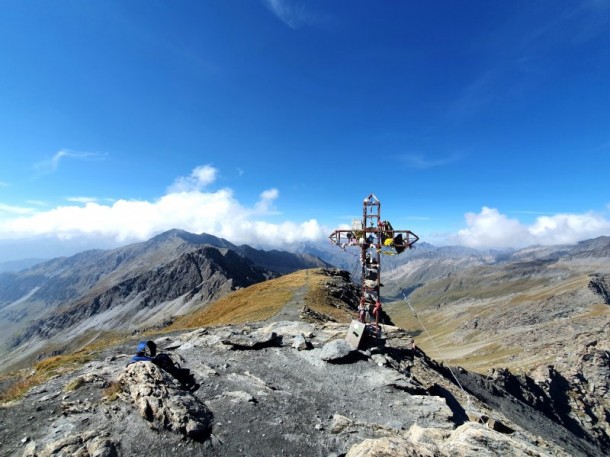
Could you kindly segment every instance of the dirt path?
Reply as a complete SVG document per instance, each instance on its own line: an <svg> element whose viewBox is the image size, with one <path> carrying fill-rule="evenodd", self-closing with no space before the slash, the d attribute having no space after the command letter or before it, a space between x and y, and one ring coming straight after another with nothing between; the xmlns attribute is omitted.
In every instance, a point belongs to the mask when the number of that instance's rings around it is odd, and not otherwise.
<svg viewBox="0 0 610 457"><path fill-rule="evenodd" d="M304 299L310 287L306 284L296 290L292 298L284 306L279 312L269 319L269 322L290 321L299 321L300 311L305 303Z"/></svg>

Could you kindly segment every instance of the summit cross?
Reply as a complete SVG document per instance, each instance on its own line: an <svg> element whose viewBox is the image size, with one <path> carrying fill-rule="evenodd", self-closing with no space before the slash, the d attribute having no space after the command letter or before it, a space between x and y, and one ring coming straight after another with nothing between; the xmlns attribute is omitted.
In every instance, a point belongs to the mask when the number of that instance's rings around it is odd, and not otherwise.
<svg viewBox="0 0 610 457"><path fill-rule="evenodd" d="M360 320L364 323L363 309L368 309L372 307L376 325L378 326L381 307L380 297L381 277L381 255L397 255L412 247L414 243L420 238L410 230L394 229L390 222L381 218L381 203L373 193L363 200L362 220L353 219L351 229L340 229L333 231L329 238L332 243L344 249L351 247L360 247L361 279Z"/></svg>

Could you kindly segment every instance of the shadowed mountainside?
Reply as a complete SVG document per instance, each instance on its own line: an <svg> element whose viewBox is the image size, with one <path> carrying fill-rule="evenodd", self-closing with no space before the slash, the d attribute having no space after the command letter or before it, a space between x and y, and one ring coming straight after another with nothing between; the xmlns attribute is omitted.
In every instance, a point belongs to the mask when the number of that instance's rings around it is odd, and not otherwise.
<svg viewBox="0 0 610 457"><path fill-rule="evenodd" d="M5 369L31 355L60 353L74 343L76 336L81 340L94 338L96 333L110 330L127 331L164 325L176 316L205 305L231 291L289 272L301 269L327 265L313 256L276 251L264 252L245 246L238 247L224 240L206 234L198 235L179 230L171 230L144 242L106 251L102 250L87 251L71 257L54 259L34 266L26 270L0 274L0 356L3 360Z"/></svg>

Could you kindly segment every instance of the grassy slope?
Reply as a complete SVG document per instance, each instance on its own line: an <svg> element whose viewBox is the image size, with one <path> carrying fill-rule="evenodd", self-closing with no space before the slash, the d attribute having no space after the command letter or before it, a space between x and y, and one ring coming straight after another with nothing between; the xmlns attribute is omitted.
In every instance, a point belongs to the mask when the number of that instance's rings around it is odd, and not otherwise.
<svg viewBox="0 0 610 457"><path fill-rule="evenodd" d="M34 364L33 368L27 368L14 371L0 377L0 383L4 384L5 386L0 393L0 404L20 398L23 395L30 389L44 382L54 376L64 373L73 371L89 361L96 359L98 353L107 347L111 347L122 343L130 338L121 334L109 332L102 334L98 334L84 346L72 352L46 358Z"/></svg>
<svg viewBox="0 0 610 457"><path fill-rule="evenodd" d="M329 315L341 322L348 322L352 316L347 313L332 306L332 301L324 291L323 286L328 277L321 274L319 269L303 270L241 289L232 293L201 309L177 319L167 330L173 330L193 328L205 326L262 321L270 318L281 310L294 296L296 292L305 288L304 303L315 311Z"/></svg>
<svg viewBox="0 0 610 457"><path fill-rule="evenodd" d="M558 281L551 276L512 277L501 271L480 270L468 277L447 278L427 284L413 293L409 301L417 312L416 316L404 301L388 304L386 308L396 324L412 332L416 337L417 344L433 358L483 373L494 367L507 367L514 370L527 369L543 363L553 362L558 354L551 349L561 346L557 341L562 330L568 327L577 334L582 329L594 329L597 322L610 322L610 307L602 304L591 304L581 309L573 308L567 316L559 314L551 301L557 297L569 297L588 286L589 276L580 272L574 272Z"/></svg>

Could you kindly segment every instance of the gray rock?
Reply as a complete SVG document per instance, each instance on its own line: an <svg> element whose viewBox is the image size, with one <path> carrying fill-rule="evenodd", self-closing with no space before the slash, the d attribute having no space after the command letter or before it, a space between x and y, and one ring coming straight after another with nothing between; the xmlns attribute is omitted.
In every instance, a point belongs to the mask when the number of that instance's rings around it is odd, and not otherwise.
<svg viewBox="0 0 610 457"><path fill-rule="evenodd" d="M540 448L519 439L495 431L482 424L468 422L454 430L449 437L440 447L442 455L447 456L464 457L476 455L484 457L501 456L524 457L554 457L554 455Z"/></svg>
<svg viewBox="0 0 610 457"><path fill-rule="evenodd" d="M199 441L207 439L211 429L212 415L205 405L189 392L178 388L171 377L155 365L148 362L137 362L128 366L118 379L127 395L127 400L134 405L141 417L150 422L153 427L159 429L165 429L180 433Z"/></svg>
<svg viewBox="0 0 610 457"><path fill-rule="evenodd" d="M425 448L418 447L414 444L407 441L403 438L397 437L384 437L377 439L368 439L358 444L351 447L345 457L437 457L437 455Z"/></svg>
<svg viewBox="0 0 610 457"><path fill-rule="evenodd" d="M443 457L450 455L492 455L495 451L510 454L513 448L532 455L579 456L605 455L602 448L568 446L569 431L557 423L552 423L554 435L542 434L531 428L531 421L540 419L535 409L526 409L522 416L507 416L508 406L515 401L505 390L496 390L504 377L498 373L495 381L479 376L465 384L474 397L466 398L447 369L413 348L406 332L385 325L383 339L366 342L369 356L357 351L334 351L354 363L327 363L320 358L323 346L330 342L325 350L344 343L348 325L335 323L315 324L276 322L259 328L260 324L215 327L170 336L172 341L180 343L174 354L183 356L202 387L194 393L182 390L173 378L150 363L141 362L124 367L126 355L105 363L88 362L71 373L61 373L30 392L29 398L0 406L0 441L3 455L21 456L27 447L30 457L38 455L48 447L60 455L92 455L83 435L101 430L110 433L104 439L110 440L121 455L144 455L154 457L189 457L193 455L224 457L240 455L287 455L344 456L349 452L365 455L413 455ZM583 365L574 372L587 395L601 394L604 361L599 342L582 353ZM220 342L234 336L269 335L274 333L288 343L247 351L235 351ZM475 420L490 418L478 428L454 430L464 419L464 411L478 411ZM298 351L291 347L293 337L301 334L310 339L316 350ZM98 358L103 362L111 352L120 354L133 348L132 340L121 347L108 347ZM81 386L71 391L68 399L62 399L62 388L75 382ZM515 431L499 434L492 429L500 423ZM382 368L372 361L372 357L387 362ZM455 370L461 380L467 381L465 371ZM588 365L593 359L600 361L598 369ZM101 452L112 452L112 446L100 446ZM541 384L551 372L545 371L538 380ZM483 390L490 394L489 400L481 401ZM59 446L64 446L70 453L62 454ZM32 441L24 444L20 440L26 436Z"/></svg>
<svg viewBox="0 0 610 457"><path fill-rule="evenodd" d="M261 331L274 332L286 339L293 338L299 335L303 335L308 339L313 338L316 327L312 324L301 321L276 321L278 322L273 322L267 326L262 328Z"/></svg>
<svg viewBox="0 0 610 457"><path fill-rule="evenodd" d="M449 429L453 428L453 424L451 420L453 413L447 405L446 401L443 397L432 396L412 395L408 401L408 407L418 418L417 423L424 426Z"/></svg>
<svg viewBox="0 0 610 457"><path fill-rule="evenodd" d="M61 407L65 415L72 414L80 414L87 413L95 411L95 406L91 402L87 401L78 400L76 401L65 401L61 403Z"/></svg>
<svg viewBox="0 0 610 457"><path fill-rule="evenodd" d="M371 356L371 360L376 364L381 367L386 365L387 364L387 360L386 357L381 354L374 354Z"/></svg>
<svg viewBox="0 0 610 457"><path fill-rule="evenodd" d="M319 356L323 360L329 362L338 362L346 360L350 356L353 351L351 347L348 342L343 339L339 339L328 342L324 345Z"/></svg>
<svg viewBox="0 0 610 457"><path fill-rule="evenodd" d="M423 427L416 423L412 425L404 436L409 441L420 446L431 445L436 446L437 444L442 443L450 436L452 430L445 428L431 428Z"/></svg>
<svg viewBox="0 0 610 457"><path fill-rule="evenodd" d="M330 429L331 433L336 434L343 432L354 424L354 421L344 416L339 414L335 414L332 418Z"/></svg>
<svg viewBox="0 0 610 457"><path fill-rule="evenodd" d="M377 437L397 436L403 428L401 423L397 421L390 421L384 425L374 422L357 421L339 414L334 414L331 419L329 430L331 434L343 434L343 436L356 434L359 436Z"/></svg>
<svg viewBox="0 0 610 457"><path fill-rule="evenodd" d="M23 452L22 457L36 457L36 442L32 442L34 441L28 443L25 447Z"/></svg>
<svg viewBox="0 0 610 457"><path fill-rule="evenodd" d="M415 379L391 368L382 366L377 368L367 376L369 384L374 388L391 387L409 392L413 394L420 394L425 393L424 387Z"/></svg>
<svg viewBox="0 0 610 457"><path fill-rule="evenodd" d="M259 349L272 346L278 346L280 342L277 333L261 330L246 334L233 333L221 342L224 344L230 346L234 349Z"/></svg>
<svg viewBox="0 0 610 457"><path fill-rule="evenodd" d="M226 398L233 402L240 403L257 403L257 400L253 396L246 392L242 391L232 391L223 393L223 394L217 398Z"/></svg>
<svg viewBox="0 0 610 457"><path fill-rule="evenodd" d="M35 456L40 457L65 456L118 457L117 447L117 443L110 439L107 433L96 431L92 431L79 434L73 434L52 442L47 445L43 450L38 453L34 453Z"/></svg>
<svg viewBox="0 0 610 457"><path fill-rule="evenodd" d="M292 348L299 350L307 350L311 348L311 343L306 339L304 335L301 334L294 337L293 340L292 344Z"/></svg>

